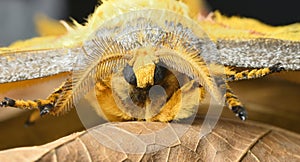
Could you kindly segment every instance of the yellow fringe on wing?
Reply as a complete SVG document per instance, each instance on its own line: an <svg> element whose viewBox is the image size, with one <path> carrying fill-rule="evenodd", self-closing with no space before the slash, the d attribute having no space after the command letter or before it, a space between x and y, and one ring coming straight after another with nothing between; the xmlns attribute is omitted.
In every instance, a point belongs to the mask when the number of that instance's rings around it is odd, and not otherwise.
<svg viewBox="0 0 300 162"><path fill-rule="evenodd" d="M0 54L8 51L21 50L50 49L48 48L68 48L82 45L82 44L92 33L96 31L101 24L110 19L121 14L132 11L146 9L157 9L170 10L179 14L190 17L197 21L202 28L209 35L211 39L215 41L219 39L235 39L237 40L242 39L267 38L272 38L286 40L300 41L300 23L285 26L275 27L264 24L254 19L237 17L236 16L230 17L223 16L218 10L204 19L199 19L199 17L195 16L197 12L202 13L207 11L204 5L196 0L183 0L179 1L175 0L129 0L105 0L102 5L96 7L94 13L89 16L86 23L83 25L79 24L75 21L73 21L73 25L71 25L74 30L69 30L63 35L54 34L50 36L38 37L23 41L18 41L7 47L0 48ZM51 22L44 22L44 25L48 25L51 26ZM45 26L41 28L46 31L41 33L44 33L47 31Z"/></svg>

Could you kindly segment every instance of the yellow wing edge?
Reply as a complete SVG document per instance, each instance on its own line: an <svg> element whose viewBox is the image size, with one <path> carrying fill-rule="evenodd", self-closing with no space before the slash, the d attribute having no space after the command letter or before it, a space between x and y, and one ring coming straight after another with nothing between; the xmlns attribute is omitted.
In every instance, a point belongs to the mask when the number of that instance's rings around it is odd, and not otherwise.
<svg viewBox="0 0 300 162"><path fill-rule="evenodd" d="M144 9L159 9L170 10L177 13L191 18L198 22L198 23L214 42L220 39L243 40L261 38L269 38L294 41L300 41L300 23L290 24L292 25L274 27L274 26L267 25L257 20L249 18L244 18L235 16L231 17L227 17L223 15L218 11L209 14L204 18L201 14L205 13L205 6L195 0L191 1L183 0L182 1L170 0L163 1L157 0L134 0L130 1L122 0L107 0L109 1L104 1L102 5L96 6L94 13L89 16L86 23L82 25L73 20L73 25L67 26L65 22L65 29L62 29L61 25L57 25L53 20L48 21L41 17L40 23L37 23L39 29L43 33L47 33L46 36L32 38L27 40L17 41L7 47L0 48L0 54L12 51L45 49L60 48L68 48L81 45L99 26L109 19L121 14L132 11ZM62 32L51 35L51 31L47 31L47 24L50 24L58 28ZM194 5L200 5L197 7Z"/></svg>

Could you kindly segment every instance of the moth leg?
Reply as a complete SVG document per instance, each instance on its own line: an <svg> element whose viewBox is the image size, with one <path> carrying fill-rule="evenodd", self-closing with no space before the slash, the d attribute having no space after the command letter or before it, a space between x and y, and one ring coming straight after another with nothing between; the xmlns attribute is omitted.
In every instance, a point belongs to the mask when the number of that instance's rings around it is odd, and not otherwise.
<svg viewBox="0 0 300 162"><path fill-rule="evenodd" d="M53 109L56 102L63 90L63 86L65 83L63 85L58 88L51 94L45 99L27 100L18 100L5 97L3 101L0 102L0 107L12 107L20 109L31 109L38 110L40 115L41 116L42 116L48 113Z"/></svg>
<svg viewBox="0 0 300 162"><path fill-rule="evenodd" d="M225 102L227 107L233 111L236 115L237 116L242 120L246 120L247 116L247 112L243 105L238 98L232 91L228 84L229 83L225 83L226 88L225 95Z"/></svg>
<svg viewBox="0 0 300 162"><path fill-rule="evenodd" d="M35 109L40 110L40 115L43 115L48 113L53 107L53 105L54 101L46 99L45 100L41 99L33 100L17 100L6 97L5 97L3 101L1 101L0 106L3 107L12 107L20 109Z"/></svg>
<svg viewBox="0 0 300 162"><path fill-rule="evenodd" d="M225 69L225 73L227 78L227 81L233 81L242 80L259 78L275 72L279 72L283 70L284 70L281 63L278 63L272 66L267 68L263 68L250 70L246 70L239 72L237 72L228 68Z"/></svg>
<svg viewBox="0 0 300 162"><path fill-rule="evenodd" d="M35 122L41 118L40 111L38 110L34 110L29 116L26 121L25 124L25 126L29 126L34 124Z"/></svg>
<svg viewBox="0 0 300 162"><path fill-rule="evenodd" d="M231 110L242 120L246 120L247 116L247 112L243 105L238 98L233 92L229 86L227 81L223 79L221 78L223 77L216 77L214 78L219 89L223 92L226 106Z"/></svg>
<svg viewBox="0 0 300 162"><path fill-rule="evenodd" d="M146 120L149 121L154 121L167 122L173 120L177 120L187 118L191 116L195 113L196 113L200 102L204 99L205 95L205 91L204 88L198 85L193 81L190 81L174 93L170 99L167 102L161 109L161 111L156 115L149 119Z"/></svg>

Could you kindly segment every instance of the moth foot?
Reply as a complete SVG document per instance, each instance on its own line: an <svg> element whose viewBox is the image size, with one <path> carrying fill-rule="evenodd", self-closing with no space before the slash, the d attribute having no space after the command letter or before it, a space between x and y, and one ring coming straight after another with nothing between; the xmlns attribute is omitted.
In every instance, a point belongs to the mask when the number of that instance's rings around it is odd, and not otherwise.
<svg viewBox="0 0 300 162"><path fill-rule="evenodd" d="M247 111L241 106L235 106L231 108L233 109L232 110L236 115L237 116L242 120L243 120L243 121L247 119Z"/></svg>
<svg viewBox="0 0 300 162"><path fill-rule="evenodd" d="M274 65L269 68L271 72L279 72L285 70L285 69L281 63L278 63Z"/></svg>
<svg viewBox="0 0 300 162"><path fill-rule="evenodd" d="M39 107L40 111L40 116L42 116L48 114L54 106L51 104L47 104Z"/></svg>
<svg viewBox="0 0 300 162"><path fill-rule="evenodd" d="M5 97L4 96L4 100L0 102L0 107L4 107L11 106L13 107L15 104L15 100Z"/></svg>

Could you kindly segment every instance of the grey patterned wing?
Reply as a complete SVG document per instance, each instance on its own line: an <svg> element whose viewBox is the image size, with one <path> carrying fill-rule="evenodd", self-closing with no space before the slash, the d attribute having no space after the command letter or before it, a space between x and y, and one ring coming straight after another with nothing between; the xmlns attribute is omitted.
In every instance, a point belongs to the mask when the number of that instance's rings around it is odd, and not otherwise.
<svg viewBox="0 0 300 162"><path fill-rule="evenodd" d="M73 69L73 65L76 60L78 55L82 53L82 48L63 48L59 49L46 49L36 50L18 51L14 52L12 51L0 53L0 83L3 83L24 80L38 78L57 74L63 72L71 71Z"/></svg>
<svg viewBox="0 0 300 162"><path fill-rule="evenodd" d="M239 67L250 67L254 68L265 67L269 67L277 63L281 63L286 70L300 70L300 41L293 41L273 39L269 39L259 38L261 39L243 40L218 40L216 44L219 51L220 56L218 57L213 55L207 56L209 60L216 62L220 64Z"/></svg>

